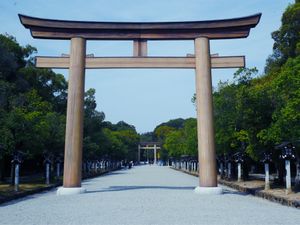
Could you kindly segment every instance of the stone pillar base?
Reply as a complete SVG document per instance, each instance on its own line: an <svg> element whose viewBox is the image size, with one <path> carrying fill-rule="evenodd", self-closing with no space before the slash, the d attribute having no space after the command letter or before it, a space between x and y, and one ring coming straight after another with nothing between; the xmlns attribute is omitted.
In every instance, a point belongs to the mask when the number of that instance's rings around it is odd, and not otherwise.
<svg viewBox="0 0 300 225"><path fill-rule="evenodd" d="M86 189L82 187L70 187L72 188L59 187L57 190L56 194L59 195L71 195L82 194L82 193L86 192Z"/></svg>
<svg viewBox="0 0 300 225"><path fill-rule="evenodd" d="M223 193L223 189L220 187L203 187L197 186L194 190L194 191L196 194L207 195L218 195Z"/></svg>

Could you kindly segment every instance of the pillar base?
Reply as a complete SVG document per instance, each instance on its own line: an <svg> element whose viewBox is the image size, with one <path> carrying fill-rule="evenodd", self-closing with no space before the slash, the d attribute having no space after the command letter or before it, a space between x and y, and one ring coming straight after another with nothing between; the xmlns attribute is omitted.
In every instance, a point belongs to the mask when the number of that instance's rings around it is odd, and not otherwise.
<svg viewBox="0 0 300 225"><path fill-rule="evenodd" d="M59 187L57 190L56 194L59 195L71 195L82 194L82 193L86 192L86 189L82 187L70 187L72 188Z"/></svg>
<svg viewBox="0 0 300 225"><path fill-rule="evenodd" d="M219 195L223 193L223 189L220 187L203 187L197 186L194 190L194 191L196 194L205 195Z"/></svg>
<svg viewBox="0 0 300 225"><path fill-rule="evenodd" d="M285 192L286 196L287 195L292 193L292 190L290 189L286 189Z"/></svg>

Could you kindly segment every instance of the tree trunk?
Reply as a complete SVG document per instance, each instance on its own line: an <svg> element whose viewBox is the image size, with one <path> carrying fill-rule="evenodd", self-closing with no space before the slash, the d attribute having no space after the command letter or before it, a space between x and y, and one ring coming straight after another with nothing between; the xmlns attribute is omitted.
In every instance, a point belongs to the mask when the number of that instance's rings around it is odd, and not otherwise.
<svg viewBox="0 0 300 225"><path fill-rule="evenodd" d="M4 175L4 161L2 157L0 157L0 181L3 181Z"/></svg>
<svg viewBox="0 0 300 225"><path fill-rule="evenodd" d="M249 178L249 173L248 164L246 160L242 165L243 174L242 175L244 181L248 180Z"/></svg>
<svg viewBox="0 0 300 225"><path fill-rule="evenodd" d="M296 170L295 183L295 187L297 190L300 189L300 160L298 157L297 159L296 166Z"/></svg>
<svg viewBox="0 0 300 225"><path fill-rule="evenodd" d="M15 185L15 164L13 163L11 163L11 169L10 173L11 177L10 175L11 178L10 185L13 186Z"/></svg>

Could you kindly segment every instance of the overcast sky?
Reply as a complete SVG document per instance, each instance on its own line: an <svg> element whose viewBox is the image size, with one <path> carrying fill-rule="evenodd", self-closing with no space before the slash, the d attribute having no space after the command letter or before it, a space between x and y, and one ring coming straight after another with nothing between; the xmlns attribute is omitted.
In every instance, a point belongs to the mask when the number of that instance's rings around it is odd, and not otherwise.
<svg viewBox="0 0 300 225"><path fill-rule="evenodd" d="M17 41L22 45L30 44L38 49L38 55L45 56L58 56L64 53L69 53L70 41L33 39L28 31L20 24L17 14L19 13L35 17L54 19L93 21L130 21L134 22L169 21L193 21L230 18L247 16L261 12L263 14L260 22L256 28L252 29L247 39L222 40L211 41L211 53L219 53L219 55L246 55L246 67L257 67L262 74L266 58L272 53L272 45L271 32L279 28L282 13L292 0L154 0L19 0L0 0L0 33L7 33L16 37ZM182 118L195 117L195 109L191 101L195 88L195 76L193 70L151 69L129 70L86 70L86 89L96 88L97 109L104 112L107 120L115 123L122 120L135 126L138 132L152 131L158 124L175 118ZM193 41L153 41L148 43L148 52L150 56L184 56L188 53L194 53ZM96 56L132 56L132 43L128 41L117 42L105 41L87 41L87 54L92 53ZM231 69L212 70L213 80L213 87L220 81L231 80L235 70ZM68 70L56 70L55 71L64 74L68 80Z"/></svg>

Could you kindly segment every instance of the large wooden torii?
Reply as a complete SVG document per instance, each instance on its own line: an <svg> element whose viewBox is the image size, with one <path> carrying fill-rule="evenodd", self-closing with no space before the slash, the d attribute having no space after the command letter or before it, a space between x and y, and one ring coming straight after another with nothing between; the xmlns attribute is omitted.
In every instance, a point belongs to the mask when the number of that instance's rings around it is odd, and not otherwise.
<svg viewBox="0 0 300 225"><path fill-rule="evenodd" d="M58 194L82 193L85 189L81 188L81 175L83 128L83 113L84 91L85 69L132 68L171 68L196 69L196 92L199 168L199 186L194 190L198 193L221 193L221 189L217 187L217 178L215 148L214 138L211 68L234 68L245 67L245 56L228 56L222 57L210 55L209 40L220 39L245 38L249 35L250 29L256 26L260 20L261 14L255 15L239 18L220 20L181 22L132 23L128 22L88 22L55 20L36 18L23 15L19 15L20 21L26 28L30 29L32 37L47 39L71 39L70 55L65 57L36 57L36 66L46 68L64 68L69 69L69 77L66 130L63 187L58 190ZM188 57L147 57L147 40L194 40L195 46L195 54ZM133 57L86 57L86 40L133 40Z"/></svg>

